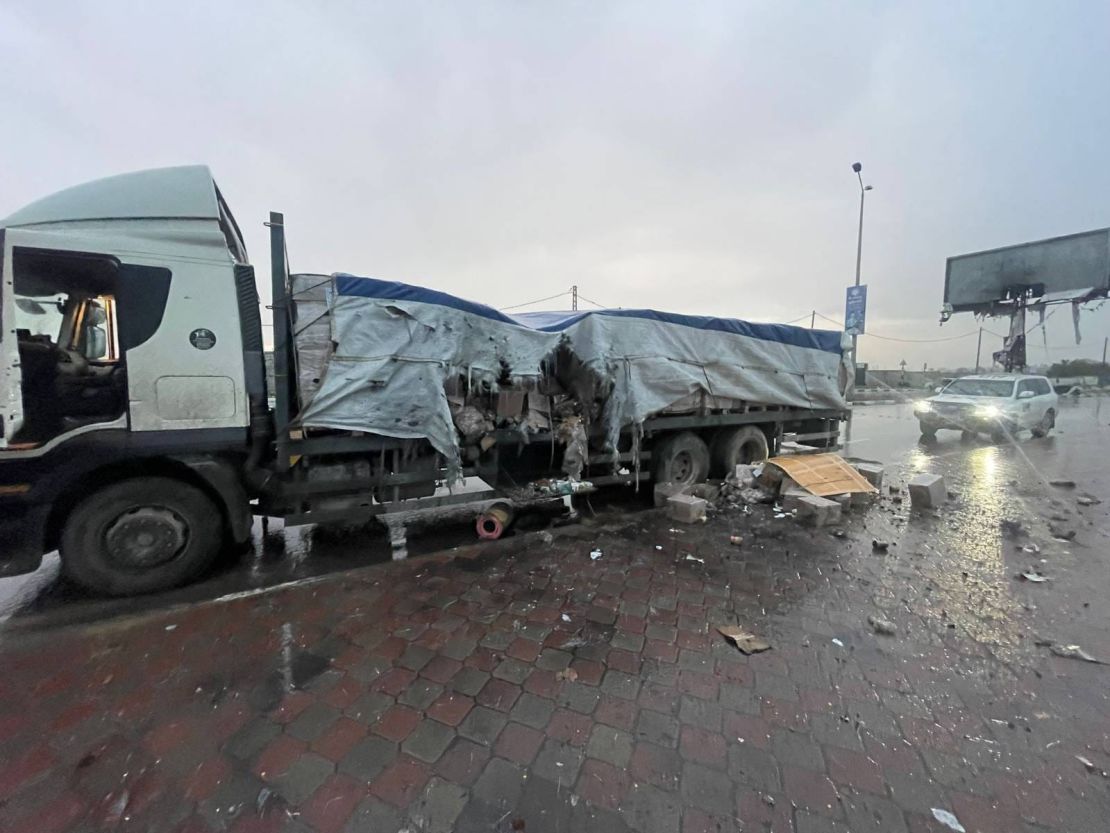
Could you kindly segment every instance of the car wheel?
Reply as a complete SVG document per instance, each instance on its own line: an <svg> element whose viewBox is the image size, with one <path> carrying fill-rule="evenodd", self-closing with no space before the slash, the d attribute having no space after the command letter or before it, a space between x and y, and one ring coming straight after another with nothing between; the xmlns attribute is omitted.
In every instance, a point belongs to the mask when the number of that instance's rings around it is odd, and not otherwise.
<svg viewBox="0 0 1110 833"><path fill-rule="evenodd" d="M919 422L921 438L928 441L932 441L936 440L937 428L934 426L930 426L923 422Z"/></svg>
<svg viewBox="0 0 1110 833"><path fill-rule="evenodd" d="M761 463L769 457L769 445L766 434L757 427L752 425L735 428L723 429L715 435L710 446L711 472L716 476L725 477L735 471L736 465Z"/></svg>
<svg viewBox="0 0 1110 833"><path fill-rule="evenodd" d="M219 509L205 493L190 484L164 477L144 477L125 480L106 486L79 503L66 518L60 540L62 571L67 578L96 593L121 596L147 593L166 589L185 583L201 574L214 562L223 544L223 524Z"/></svg>
<svg viewBox="0 0 1110 833"><path fill-rule="evenodd" d="M672 482L684 487L705 481L709 474L710 456L708 446L693 432L685 431L666 438L652 448L654 479L656 483Z"/></svg>
<svg viewBox="0 0 1110 833"><path fill-rule="evenodd" d="M966 443L975 440L978 436L976 432L971 431L967 430L961 430L961 441Z"/></svg>
<svg viewBox="0 0 1110 833"><path fill-rule="evenodd" d="M1038 438L1047 436L1055 424L1055 414L1053 410L1049 408L1046 412L1039 423L1031 429L1033 436Z"/></svg>

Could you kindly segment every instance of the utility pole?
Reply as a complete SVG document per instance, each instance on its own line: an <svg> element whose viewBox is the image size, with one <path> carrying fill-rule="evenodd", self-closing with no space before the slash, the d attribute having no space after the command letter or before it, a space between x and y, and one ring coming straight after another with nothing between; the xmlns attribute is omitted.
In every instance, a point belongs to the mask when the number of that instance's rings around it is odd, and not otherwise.
<svg viewBox="0 0 1110 833"><path fill-rule="evenodd" d="M980 365L981 347L983 328L980 326L978 335L976 359L975 370L976 375L980 372Z"/></svg>
<svg viewBox="0 0 1110 833"><path fill-rule="evenodd" d="M815 317L816 315L815 310L811 312L811 329L815 329ZM1104 356L1104 362L1105 360L1105 355ZM1105 354L1105 350L1104 349L1104 354Z"/></svg>
<svg viewBox="0 0 1110 833"><path fill-rule="evenodd" d="M1102 354L1102 364L1105 365L1107 360L1107 352L1108 342L1110 342L1110 337L1104 337L1104 346Z"/></svg>
<svg viewBox="0 0 1110 833"><path fill-rule="evenodd" d="M576 284L571 287L572 299L572 311L578 311L578 288Z"/></svg>

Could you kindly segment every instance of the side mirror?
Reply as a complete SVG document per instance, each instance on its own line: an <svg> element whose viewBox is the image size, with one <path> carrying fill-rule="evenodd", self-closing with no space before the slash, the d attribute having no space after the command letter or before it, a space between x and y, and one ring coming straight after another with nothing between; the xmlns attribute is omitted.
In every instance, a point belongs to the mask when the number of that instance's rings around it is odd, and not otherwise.
<svg viewBox="0 0 1110 833"><path fill-rule="evenodd" d="M1030 390L1024 390L1018 394L1017 399L1026 399L1034 397L1036 393Z"/></svg>
<svg viewBox="0 0 1110 833"><path fill-rule="evenodd" d="M934 393L939 394L943 391L943 386L938 386L934 388L933 389Z"/></svg>
<svg viewBox="0 0 1110 833"><path fill-rule="evenodd" d="M87 330L87 341L85 351L85 357L90 360L102 359L105 355L107 346L107 339L105 329L98 327L92 327Z"/></svg>

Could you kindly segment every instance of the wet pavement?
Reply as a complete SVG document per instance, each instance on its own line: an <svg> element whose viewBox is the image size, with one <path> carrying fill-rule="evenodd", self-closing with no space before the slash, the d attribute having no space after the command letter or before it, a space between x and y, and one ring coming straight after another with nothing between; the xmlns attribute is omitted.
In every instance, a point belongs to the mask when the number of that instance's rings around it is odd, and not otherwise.
<svg viewBox="0 0 1110 833"><path fill-rule="evenodd" d="M948 831L933 810L951 812L967 831L1106 831L1110 803L1110 667L1052 653L1070 644L1110 661L1108 436L1110 411L1092 398L1063 406L1056 436L997 446L942 433L937 444L919 445L908 405L859 408L849 454L885 462L887 484L901 486L917 471L943 473L955 497L939 512L913 512L904 494L890 494L833 530L807 530L763 507L683 528L626 500L595 501L599 515L579 525L476 545L463 517L412 531L407 562L391 563L383 533L329 536L275 528L258 551L195 587L138 601L91 600L51 581L50 567L7 588L9 618L0 631L0 830L301 831ZM745 657L715 632L736 623L769 640L772 651ZM869 616L893 622L894 636L874 634ZM1034 584L1014 577L1032 567L1051 580Z"/></svg>

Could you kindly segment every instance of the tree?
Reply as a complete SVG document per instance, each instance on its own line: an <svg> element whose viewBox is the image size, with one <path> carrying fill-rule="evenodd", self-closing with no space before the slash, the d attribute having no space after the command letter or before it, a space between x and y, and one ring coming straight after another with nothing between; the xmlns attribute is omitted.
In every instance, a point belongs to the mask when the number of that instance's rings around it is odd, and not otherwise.
<svg viewBox="0 0 1110 833"><path fill-rule="evenodd" d="M1045 374L1051 378L1092 376L1105 377L1110 376L1110 365L1102 362L1089 359L1065 359L1051 365Z"/></svg>

